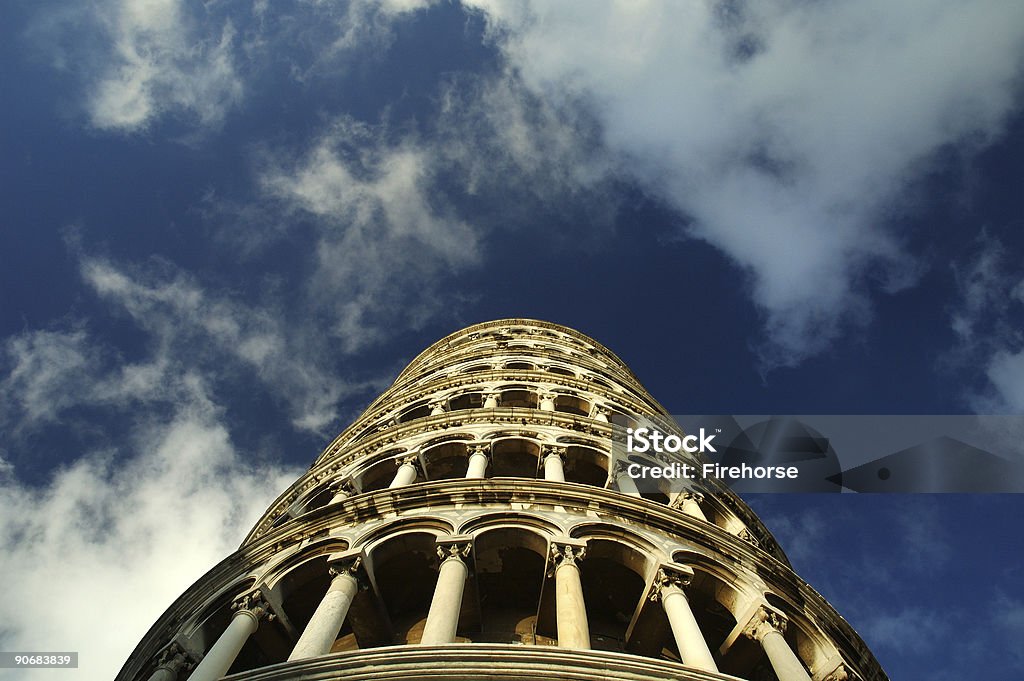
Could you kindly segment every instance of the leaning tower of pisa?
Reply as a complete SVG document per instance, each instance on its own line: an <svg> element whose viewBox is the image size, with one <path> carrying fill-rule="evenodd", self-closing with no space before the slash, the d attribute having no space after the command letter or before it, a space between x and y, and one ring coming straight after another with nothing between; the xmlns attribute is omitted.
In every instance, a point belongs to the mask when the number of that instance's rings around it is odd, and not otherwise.
<svg viewBox="0 0 1024 681"><path fill-rule="evenodd" d="M594 340L569 328L535 320L507 319L470 326L439 341L416 357L389 388L325 449L306 472L272 504L238 549L177 599L141 641L117 677L119 681L378 679L653 679L783 681L885 681L887 677L859 637L817 592L798 577L764 525L733 492L712 482L636 489L623 443L626 429L647 421L666 431L679 430L618 357Z"/></svg>

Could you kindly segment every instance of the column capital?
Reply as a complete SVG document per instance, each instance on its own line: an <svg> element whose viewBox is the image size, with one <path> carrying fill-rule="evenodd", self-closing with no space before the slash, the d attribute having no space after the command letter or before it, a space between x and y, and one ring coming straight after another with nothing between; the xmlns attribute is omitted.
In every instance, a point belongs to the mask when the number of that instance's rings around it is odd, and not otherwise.
<svg viewBox="0 0 1024 681"><path fill-rule="evenodd" d="M181 670L190 671L197 663L189 653L176 641L172 641L169 645L162 650L158 659L157 666L157 670L164 669L168 670L176 678Z"/></svg>
<svg viewBox="0 0 1024 681"><path fill-rule="evenodd" d="M269 604L263 596L260 590L256 590L247 593L239 597L232 603L231 608L233 612L232 618L240 616L248 616L254 619L254 622L258 625L261 620L265 619L270 622L276 617Z"/></svg>
<svg viewBox="0 0 1024 681"><path fill-rule="evenodd" d="M491 455L491 443L487 442L474 442L467 444L468 454L471 456L477 454L485 456L489 459Z"/></svg>
<svg viewBox="0 0 1024 681"><path fill-rule="evenodd" d="M361 553L360 554L341 558L328 562L328 573L332 578L341 575L347 575L357 579L357 573L362 565L363 561L363 557Z"/></svg>
<svg viewBox="0 0 1024 681"><path fill-rule="evenodd" d="M567 456L567 447L563 445L553 445L549 444L543 446L543 457L554 456L558 456L564 463Z"/></svg>
<svg viewBox="0 0 1024 681"><path fill-rule="evenodd" d="M405 465L412 465L417 471L417 473L422 473L418 454L406 454L395 459L396 468L399 468Z"/></svg>
<svg viewBox="0 0 1024 681"><path fill-rule="evenodd" d="M456 560L463 562L469 555L472 549L472 538L468 536L451 536L447 537L439 537L436 541L436 551L441 563L451 560Z"/></svg>
<svg viewBox="0 0 1024 681"><path fill-rule="evenodd" d="M769 606L761 606L749 620L742 633L746 636L759 642L768 634L774 631L780 634L785 634L788 623L786 616L779 611Z"/></svg>
<svg viewBox="0 0 1024 681"><path fill-rule="evenodd" d="M616 458L612 466L612 473L614 477L628 474L627 471L632 462L624 458Z"/></svg>
<svg viewBox="0 0 1024 681"><path fill-rule="evenodd" d="M343 495L344 497L351 496L356 493L356 490L351 479L348 477L337 482L330 486L330 490L336 495Z"/></svg>
<svg viewBox="0 0 1024 681"><path fill-rule="evenodd" d="M681 590L685 587L689 585L694 575L692 568L684 565L673 563L665 563L660 566L653 581L649 597L650 601L658 601L662 596L663 590L671 587L675 587Z"/></svg>
<svg viewBox="0 0 1024 681"><path fill-rule="evenodd" d="M554 570L561 566L568 565L578 567L577 562L585 557L586 551L586 546L585 542L574 540L557 540L550 543L550 565L549 576L554 575Z"/></svg>
<svg viewBox="0 0 1024 681"><path fill-rule="evenodd" d="M680 492L673 498L669 504L669 508L679 509L687 502L691 501L700 505L704 499L704 493L690 490Z"/></svg>

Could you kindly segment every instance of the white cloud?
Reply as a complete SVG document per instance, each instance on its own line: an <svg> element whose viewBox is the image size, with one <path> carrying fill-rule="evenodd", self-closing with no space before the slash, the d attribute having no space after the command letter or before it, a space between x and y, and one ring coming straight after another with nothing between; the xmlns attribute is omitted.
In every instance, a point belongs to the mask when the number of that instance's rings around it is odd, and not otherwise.
<svg viewBox="0 0 1024 681"><path fill-rule="evenodd" d="M587 3L495 3L473 2L487 17L492 37L528 85L549 100L586 100L602 124L605 142L635 176L693 219L688 233L721 249L751 276L753 299L764 313L769 342L762 350L765 366L793 364L826 347L848 323L868 319L871 284L890 291L912 281L919 265L901 247L899 234L887 226L895 201L904 201L932 155L947 145L981 146L999 134L1002 122L1014 108L1024 40L1024 5L994 1L965 4L943 0L841 3L613 4L596 13Z"/></svg>
<svg viewBox="0 0 1024 681"><path fill-rule="evenodd" d="M349 353L385 338L397 329L417 328L432 316L446 311L451 298L441 295L438 286L446 274L473 266L479 259L478 233L445 207L443 195L431 193L433 169L428 150L409 140L391 144L382 138L383 132L342 118L315 140L308 151L296 158L283 153L269 153L261 161L260 182L265 194L273 200L284 221L293 225L305 221L316 226L315 262L309 285L312 307L334 323L331 333Z"/></svg>
<svg viewBox="0 0 1024 681"><path fill-rule="evenodd" d="M230 108L239 102L243 93L242 81L236 70L232 53L236 32L230 20L217 24L206 16L192 17L186 4L178 0L113 0L95 5L94 20L110 44L111 52L98 73L87 103L92 124L99 128L130 132L145 128L156 118L168 112L184 113L195 117L200 125L217 125Z"/></svg>
<svg viewBox="0 0 1024 681"><path fill-rule="evenodd" d="M22 485L10 475L0 476L0 569L8 589L0 604L0 641L6 650L80 651L80 669L75 672L76 679L112 679L137 642L174 599L209 568L233 550L273 498L301 472L247 459L235 450L201 379L190 373L177 378L180 400L175 414L167 423L140 417L132 431L132 441L115 450L88 452L61 470L42 489ZM66 679L67 670L36 670L32 679ZM21 672L2 670L0 678L18 679Z"/></svg>

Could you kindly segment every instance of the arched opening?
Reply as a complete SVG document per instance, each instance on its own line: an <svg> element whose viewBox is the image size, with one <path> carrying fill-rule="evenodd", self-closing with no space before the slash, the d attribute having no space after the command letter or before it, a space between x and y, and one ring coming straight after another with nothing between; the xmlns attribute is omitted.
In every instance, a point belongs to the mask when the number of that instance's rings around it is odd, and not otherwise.
<svg viewBox="0 0 1024 681"><path fill-rule="evenodd" d="M581 566L581 577L593 649L625 652L627 631L638 605L644 596L646 566L647 560L639 551L620 542L602 539L593 539L587 542L586 554Z"/></svg>
<svg viewBox="0 0 1024 681"><path fill-rule="evenodd" d="M614 425L624 428L636 428L638 425L638 421L634 418L621 412L612 410L609 416L609 421Z"/></svg>
<svg viewBox="0 0 1024 681"><path fill-rule="evenodd" d="M520 528L503 527L483 532L475 539L475 555L476 575L480 602L482 631L477 639L486 642L531 644L537 642L534 634L537 611L544 579L545 561L548 543L543 537Z"/></svg>
<svg viewBox="0 0 1024 681"><path fill-rule="evenodd" d="M328 558L326 554L305 562L290 570L274 587L286 615L299 634L304 630L326 594L333 577L329 572ZM391 638L386 622L382 619L376 606L376 598L372 591L359 590L354 597L342 626L329 652L340 652L384 645L390 642Z"/></svg>
<svg viewBox="0 0 1024 681"><path fill-rule="evenodd" d="M537 408L538 400L537 394L532 391L524 389L506 389L501 392L499 404L504 407Z"/></svg>
<svg viewBox="0 0 1024 681"><path fill-rule="evenodd" d="M481 391L467 393L454 397L449 400L449 411L453 411L469 409L478 409L482 407L484 399Z"/></svg>
<svg viewBox="0 0 1024 681"><path fill-rule="evenodd" d="M468 367L464 369L464 373L472 373L477 372L488 371L492 369L491 365L485 364L480 364Z"/></svg>
<svg viewBox="0 0 1024 681"><path fill-rule="evenodd" d="M431 408L426 402L409 407L398 416L397 421L400 423L405 423L417 419L426 417L430 415Z"/></svg>
<svg viewBox="0 0 1024 681"><path fill-rule="evenodd" d="M379 461L363 472L358 477L356 483L357 489L361 492L369 492L387 488L394 479L399 464L398 460L394 457L396 453L392 452L389 457ZM417 481L421 480L418 476Z"/></svg>
<svg viewBox="0 0 1024 681"><path fill-rule="evenodd" d="M467 445L463 442L451 442L437 445L423 451L422 456L427 477L431 480L461 478L465 476L468 463L468 456Z"/></svg>
<svg viewBox="0 0 1024 681"><path fill-rule="evenodd" d="M580 416L589 416L591 409L591 404L586 400L570 395L558 395L555 400L555 411L573 414Z"/></svg>
<svg viewBox="0 0 1024 681"><path fill-rule="evenodd" d="M325 506L334 498L335 491L328 487L325 487L315 492L314 494L303 501L299 511L300 514L308 513L317 509Z"/></svg>
<svg viewBox="0 0 1024 681"><path fill-rule="evenodd" d="M573 445L567 448L566 456L567 460L565 475L566 481L590 485L604 488L608 475L608 454L591 447Z"/></svg>
<svg viewBox="0 0 1024 681"><path fill-rule="evenodd" d="M559 366L552 365L545 367L545 370L551 373L564 376L575 377L575 372L567 368Z"/></svg>
<svg viewBox="0 0 1024 681"><path fill-rule="evenodd" d="M522 361L514 361L506 363L505 368L513 370L535 370L535 365L531 363Z"/></svg>
<svg viewBox="0 0 1024 681"><path fill-rule="evenodd" d="M492 461L491 465L492 477L519 477L536 478L541 446L533 442L519 438L509 438L495 441L492 447Z"/></svg>
<svg viewBox="0 0 1024 681"><path fill-rule="evenodd" d="M392 626L395 644L416 644L420 640L438 576L438 560L436 552L436 538L434 534L425 532L408 532L392 537L373 548L369 556L370 569Z"/></svg>

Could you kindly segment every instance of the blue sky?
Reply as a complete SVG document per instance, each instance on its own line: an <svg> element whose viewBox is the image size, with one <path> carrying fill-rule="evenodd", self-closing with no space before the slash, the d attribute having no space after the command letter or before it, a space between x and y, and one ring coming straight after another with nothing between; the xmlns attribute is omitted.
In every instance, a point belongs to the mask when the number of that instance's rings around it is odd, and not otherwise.
<svg viewBox="0 0 1024 681"><path fill-rule="evenodd" d="M191 581L235 546L258 514L421 348L467 323L508 316L536 317L574 326L614 349L672 413L1024 413L1024 222L1018 196L1024 169L1024 5L1001 2L697 2L673 5L403 2L95 2L8 3L0 12L0 70L4 85L0 197L3 237L0 277L0 571L9 579L9 597L0 602L0 647L82 651L81 679L109 678L148 626ZM1018 496L772 497L752 500L805 576L858 628L894 679L958 678L981 667L990 679L1016 679L1021 660L1010 653L1024 629Z"/></svg>

